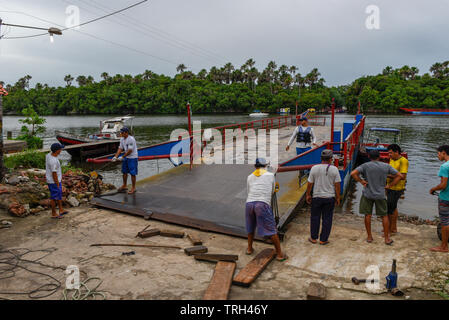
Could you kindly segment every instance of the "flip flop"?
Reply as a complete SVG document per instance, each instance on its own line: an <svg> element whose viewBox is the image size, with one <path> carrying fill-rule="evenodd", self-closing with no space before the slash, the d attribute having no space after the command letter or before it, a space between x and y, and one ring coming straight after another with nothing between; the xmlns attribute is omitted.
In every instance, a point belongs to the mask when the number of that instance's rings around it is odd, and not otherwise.
<svg viewBox="0 0 449 320"><path fill-rule="evenodd" d="M62 216L69 213L68 211L64 211L64 212L58 214L61 216Z"/></svg>
<svg viewBox="0 0 449 320"><path fill-rule="evenodd" d="M56 216L53 216L50 218L55 219L61 219L64 217L60 215Z"/></svg>
<svg viewBox="0 0 449 320"><path fill-rule="evenodd" d="M394 241L392 240L389 242L384 244L388 245L392 245Z"/></svg>
<svg viewBox="0 0 449 320"><path fill-rule="evenodd" d="M325 241L325 242L320 241L320 245L326 245L330 243L329 241Z"/></svg>
<svg viewBox="0 0 449 320"><path fill-rule="evenodd" d="M129 191L128 194L131 194L129 195L134 194L135 194L137 190L132 191L134 192Z"/></svg>
<svg viewBox="0 0 449 320"><path fill-rule="evenodd" d="M252 255L254 252L254 248L250 253L247 249L246 254L247 255Z"/></svg>
<svg viewBox="0 0 449 320"><path fill-rule="evenodd" d="M374 241L372 240L368 240L367 238L366 242L368 243L372 243Z"/></svg>
<svg viewBox="0 0 449 320"><path fill-rule="evenodd" d="M440 247L434 247L429 249L431 250L429 251L435 252L439 252L448 253L449 251L445 250L447 251L441 249Z"/></svg>
<svg viewBox="0 0 449 320"><path fill-rule="evenodd" d="M276 258L277 261L282 262L288 259L287 253L286 255L285 252L282 258Z"/></svg>
<svg viewBox="0 0 449 320"><path fill-rule="evenodd" d="M122 193L127 191L129 189L127 188L120 188L116 190L118 191L116 192Z"/></svg>
<svg viewBox="0 0 449 320"><path fill-rule="evenodd" d="M316 244L317 242L317 240L314 240L310 238L308 238L308 241L312 243L312 244Z"/></svg>

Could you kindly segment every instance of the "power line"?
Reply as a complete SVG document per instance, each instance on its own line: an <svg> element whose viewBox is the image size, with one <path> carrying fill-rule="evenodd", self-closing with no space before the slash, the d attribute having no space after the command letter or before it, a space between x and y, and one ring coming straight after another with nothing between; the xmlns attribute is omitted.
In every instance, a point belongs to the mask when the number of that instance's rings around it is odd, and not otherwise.
<svg viewBox="0 0 449 320"><path fill-rule="evenodd" d="M154 58L174 65L178 65L178 63L165 58L159 57L153 54L137 49L131 47L117 42L106 39L101 38L101 37L90 34L89 33L74 29L71 29L71 30L90 37L123 48ZM15 13L19 13L30 17L47 23L61 27L64 27L52 21L51 21L37 17L33 15L23 12L18 11L14 11ZM25 36L28 37L36 37L40 35L35 35L33 36ZM9 37L7 38L3 38L6 39L13 39Z"/></svg>
<svg viewBox="0 0 449 320"><path fill-rule="evenodd" d="M113 17L119 21L114 22L118 24L138 32L146 36L156 40L161 41L173 47L184 50L192 54L209 60L215 63L220 62L221 58L213 55L206 52L203 52L191 46L185 44L180 41L176 40L170 39L164 36L154 32L142 26L143 23L137 21L137 20L129 18L122 13L123 18ZM97 5L94 5L85 1L78 0L86 4L104 12L106 10L102 8L111 9L104 6L101 7ZM88 9L83 8L83 10L94 13ZM62 2L69 3L69 2L65 0L61 0ZM125 20L121 19L125 18Z"/></svg>

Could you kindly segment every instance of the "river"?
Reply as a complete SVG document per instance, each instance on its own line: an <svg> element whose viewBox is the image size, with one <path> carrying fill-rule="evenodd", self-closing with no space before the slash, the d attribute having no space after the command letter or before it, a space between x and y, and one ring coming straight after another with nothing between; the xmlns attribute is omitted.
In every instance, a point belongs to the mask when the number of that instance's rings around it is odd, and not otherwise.
<svg viewBox="0 0 449 320"><path fill-rule="evenodd" d="M405 197L399 201L399 212L409 215L414 215L427 219L437 216L436 197L429 194L429 189L439 183L438 170L441 164L437 157L436 146L449 143L449 118L441 116L431 116L425 117L402 115L368 115L365 128L376 127L389 127L401 129L401 147L407 152L410 164ZM139 146L150 145L168 140L172 131L177 128L187 128L186 116L168 115L161 116L136 116L133 122L135 136ZM100 121L109 117L105 116L46 116L46 131L43 136L44 146L48 146L55 141L55 130L61 130L80 135L85 135L98 131ZM211 127L234 123L251 121L252 119L245 115L195 115L192 120L201 120L203 127ZM75 166L81 166L88 170L96 170L104 176L105 180L118 186L121 180L119 165L112 165L102 169L103 166L82 163L74 163ZM172 167L168 160L159 160L157 161L144 161L139 164L139 180ZM358 202L361 192L361 188L358 184L353 190L342 209L358 214ZM8 131L12 131L14 137L18 136L21 125L18 121L21 117L13 116L5 116L3 120L4 134ZM336 127L340 126L343 121L353 119L353 115L340 114L336 115ZM65 161L70 161L70 156L63 152L60 157Z"/></svg>

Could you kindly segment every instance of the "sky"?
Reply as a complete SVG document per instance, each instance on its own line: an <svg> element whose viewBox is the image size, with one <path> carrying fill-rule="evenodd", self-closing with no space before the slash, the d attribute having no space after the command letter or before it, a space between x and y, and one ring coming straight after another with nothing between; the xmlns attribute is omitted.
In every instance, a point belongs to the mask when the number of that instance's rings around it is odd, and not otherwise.
<svg viewBox="0 0 449 320"><path fill-rule="evenodd" d="M433 63L449 60L449 0L430 0L426 1L408 0L304 0L149 0L142 4L116 15L82 26L77 30L66 30L51 43L49 35L20 39L6 38L38 34L43 31L2 26L1 33L4 37L0 41L0 80L12 84L25 75L32 75L31 87L38 82L56 86L65 86L64 75L92 75L98 82L101 73L137 75L147 69L157 73L172 76L176 73L176 66L182 62L194 73L216 66L220 67L229 62L238 68L249 58L256 60L256 66L260 71L273 59L277 64L296 65L303 76L316 66L329 86L349 84L358 77L381 73L385 66L399 67L406 65L419 67L420 74L427 72ZM77 16L70 9L79 9L79 24L134 4L142 0L0 0L0 17L4 23L19 24L44 28L73 26Z"/></svg>

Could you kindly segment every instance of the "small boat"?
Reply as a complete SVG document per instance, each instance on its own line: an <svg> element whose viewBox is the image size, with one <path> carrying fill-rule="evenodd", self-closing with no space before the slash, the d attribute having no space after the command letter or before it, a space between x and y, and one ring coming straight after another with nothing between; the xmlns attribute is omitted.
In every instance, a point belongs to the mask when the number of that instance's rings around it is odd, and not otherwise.
<svg viewBox="0 0 449 320"><path fill-rule="evenodd" d="M105 141L111 141L110 147L106 150L99 148L97 153L95 153L95 149L93 147L90 155L98 155L105 154L110 152L111 148L116 150L120 142L120 130L129 122L131 122L130 130L132 131L132 120L134 117L127 115L128 116L118 117L101 121L100 122L100 133L96 134L92 134L86 137L80 136L65 132L61 131L55 131L56 135L56 139L63 145L72 145L88 143L92 142ZM78 156L78 151L71 149L66 151L73 156Z"/></svg>
<svg viewBox="0 0 449 320"><path fill-rule="evenodd" d="M290 113L290 108L280 108L279 114L282 115L289 115Z"/></svg>
<svg viewBox="0 0 449 320"><path fill-rule="evenodd" d="M250 117L265 117L269 116L269 113L264 113L259 110L254 110L253 113L249 114Z"/></svg>
<svg viewBox="0 0 449 320"><path fill-rule="evenodd" d="M387 148L390 144L400 144L400 139L401 133L399 129L393 128L383 128L375 127L369 129L367 138L363 142L360 150L361 162L365 162L369 161L368 154L369 150L377 149L380 154L380 160L384 162L389 163L389 159L390 160ZM408 158L407 152L402 152L401 155L406 158Z"/></svg>
<svg viewBox="0 0 449 320"><path fill-rule="evenodd" d="M444 115L449 116L449 109L433 109L415 108L416 109L408 108L399 108L403 111L410 114L415 115Z"/></svg>

